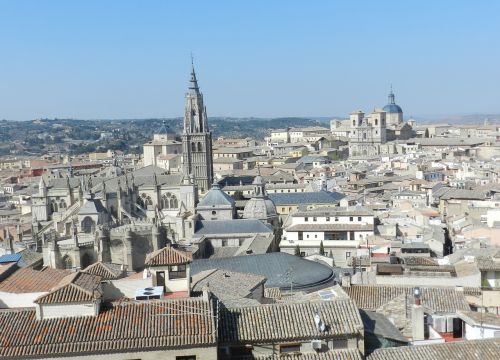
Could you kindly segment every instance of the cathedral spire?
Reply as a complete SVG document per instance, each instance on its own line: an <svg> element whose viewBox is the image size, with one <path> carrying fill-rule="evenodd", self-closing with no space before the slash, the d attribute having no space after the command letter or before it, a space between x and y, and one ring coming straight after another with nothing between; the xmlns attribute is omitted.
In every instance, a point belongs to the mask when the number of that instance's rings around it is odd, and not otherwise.
<svg viewBox="0 0 500 360"><path fill-rule="evenodd" d="M196 90L197 93L199 90L194 65L194 61L192 53L191 55L191 64L192 66L191 75L189 89Z"/></svg>
<svg viewBox="0 0 500 360"><path fill-rule="evenodd" d="M206 109L203 102L203 95L200 90L198 85L192 55L191 62L192 68L189 89L186 95L186 100L183 124L184 129L182 135L183 147L182 166L184 176L193 176L194 183L198 186L198 190L203 193L210 189L213 179L212 150L212 144L211 133L208 126L208 121Z"/></svg>

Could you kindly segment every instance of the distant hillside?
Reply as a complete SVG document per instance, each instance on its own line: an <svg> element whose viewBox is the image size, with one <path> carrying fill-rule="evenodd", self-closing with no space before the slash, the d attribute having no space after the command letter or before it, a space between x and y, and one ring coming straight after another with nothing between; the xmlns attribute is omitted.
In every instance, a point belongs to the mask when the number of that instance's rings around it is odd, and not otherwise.
<svg viewBox="0 0 500 360"><path fill-rule="evenodd" d="M489 124L500 124L500 114L472 114L470 115L455 115L443 116L429 117L431 116L423 117L415 117L418 123L424 124L441 123L446 123L459 125L463 125L472 124L470 125L479 124L484 124L486 118Z"/></svg>

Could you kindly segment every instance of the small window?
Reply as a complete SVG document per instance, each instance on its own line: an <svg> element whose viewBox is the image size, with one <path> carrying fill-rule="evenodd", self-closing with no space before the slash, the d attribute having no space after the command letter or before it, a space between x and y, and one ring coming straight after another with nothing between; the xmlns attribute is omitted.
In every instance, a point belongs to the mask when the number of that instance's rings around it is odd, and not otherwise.
<svg viewBox="0 0 500 360"><path fill-rule="evenodd" d="M349 220L351 222L353 222L353 217L350 217Z"/></svg>
<svg viewBox="0 0 500 360"><path fill-rule="evenodd" d="M169 279L173 279L186 278L186 264L182 265L170 266L169 271Z"/></svg>
<svg viewBox="0 0 500 360"><path fill-rule="evenodd" d="M326 217L326 221L329 222L330 221L330 217Z"/></svg>
<svg viewBox="0 0 500 360"><path fill-rule="evenodd" d="M317 238L317 234L315 234L314 237Z"/></svg>
<svg viewBox="0 0 500 360"><path fill-rule="evenodd" d="M345 253L346 255L346 259L350 258L351 256L351 252L347 252Z"/></svg>
<svg viewBox="0 0 500 360"><path fill-rule="evenodd" d="M362 221L362 217L358 217L358 221Z"/></svg>
<svg viewBox="0 0 500 360"><path fill-rule="evenodd" d="M214 209L212 212L212 215L216 215L217 213Z"/></svg>
<svg viewBox="0 0 500 360"><path fill-rule="evenodd" d="M317 221L317 217L313 217L313 221L316 222Z"/></svg>
<svg viewBox="0 0 500 360"><path fill-rule="evenodd" d="M308 222L308 217L305 217L304 220L306 222Z"/></svg>
<svg viewBox="0 0 500 360"><path fill-rule="evenodd" d="M339 220L339 218L337 217L335 217L335 222L338 222Z"/></svg>
<svg viewBox="0 0 500 360"><path fill-rule="evenodd" d="M307 233L306 238L309 238L309 234L308 235Z"/></svg>
<svg viewBox="0 0 500 360"><path fill-rule="evenodd" d="M303 240L303 233L304 232L300 231L298 233L298 240Z"/></svg>

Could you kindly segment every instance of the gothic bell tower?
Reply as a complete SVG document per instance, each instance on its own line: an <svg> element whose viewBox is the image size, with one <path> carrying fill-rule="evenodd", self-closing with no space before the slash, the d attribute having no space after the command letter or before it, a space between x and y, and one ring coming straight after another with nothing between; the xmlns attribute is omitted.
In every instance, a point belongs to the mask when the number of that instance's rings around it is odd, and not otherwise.
<svg viewBox="0 0 500 360"><path fill-rule="evenodd" d="M213 180L212 136L208 126L206 110L203 101L203 95L199 89L193 64L192 62L192 69L190 82L188 91L186 94L186 99L182 138L183 149L182 164L182 169L184 177L192 177L198 188L198 193L204 193L209 190Z"/></svg>

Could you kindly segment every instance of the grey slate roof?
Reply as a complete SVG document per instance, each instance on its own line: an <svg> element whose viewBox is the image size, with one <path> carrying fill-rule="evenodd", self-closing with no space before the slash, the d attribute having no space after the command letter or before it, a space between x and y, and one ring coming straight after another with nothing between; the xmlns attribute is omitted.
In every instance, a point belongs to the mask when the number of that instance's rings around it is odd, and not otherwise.
<svg viewBox="0 0 500 360"><path fill-rule="evenodd" d="M289 193L272 193L267 196L273 201L276 206L284 205L288 205L311 204L329 204L336 203L345 196L341 193L333 192L328 192L323 190L318 192L311 192Z"/></svg>
<svg viewBox="0 0 500 360"><path fill-rule="evenodd" d="M195 236L217 234L244 234L267 233L272 233L273 231L271 227L263 223L262 221L254 219L232 219L230 220L201 220L196 223Z"/></svg>
<svg viewBox="0 0 500 360"><path fill-rule="evenodd" d="M319 208L311 210L305 211L300 211L291 215L294 217L314 216L321 217L344 216L373 216L374 212L366 207L356 206L351 207Z"/></svg>
<svg viewBox="0 0 500 360"><path fill-rule="evenodd" d="M362 225L364 224L322 224L312 223L310 224L297 224L289 227L285 230L289 232L306 231L374 231L374 225L372 224Z"/></svg>
<svg viewBox="0 0 500 360"><path fill-rule="evenodd" d="M223 191L220 188L218 184L213 184L212 188L208 191L206 195L202 198L198 204L198 207L214 207L223 205L226 206L233 206L235 203L234 199Z"/></svg>
<svg viewBox="0 0 500 360"><path fill-rule="evenodd" d="M455 342L448 342L443 344L439 344L412 346L407 346L379 349L376 350L366 358L368 360L399 360L403 359L408 360L448 360L452 359L469 360L498 360L500 352L500 339L490 339L488 340L474 340Z"/></svg>
<svg viewBox="0 0 500 360"><path fill-rule="evenodd" d="M82 215L93 214L106 213L107 211L106 210L99 199L88 199L80 209L78 213Z"/></svg>
<svg viewBox="0 0 500 360"><path fill-rule="evenodd" d="M318 287L327 286L332 283L334 275L333 269L325 265L311 261L292 255L284 253L266 253L268 254L240 256L225 258L206 259L194 260L191 266L191 272L193 276L202 271L217 268L238 272L247 273L263 276L267 279L264 287L277 287L285 290L290 288L290 284L293 283L293 289L314 289Z"/></svg>

